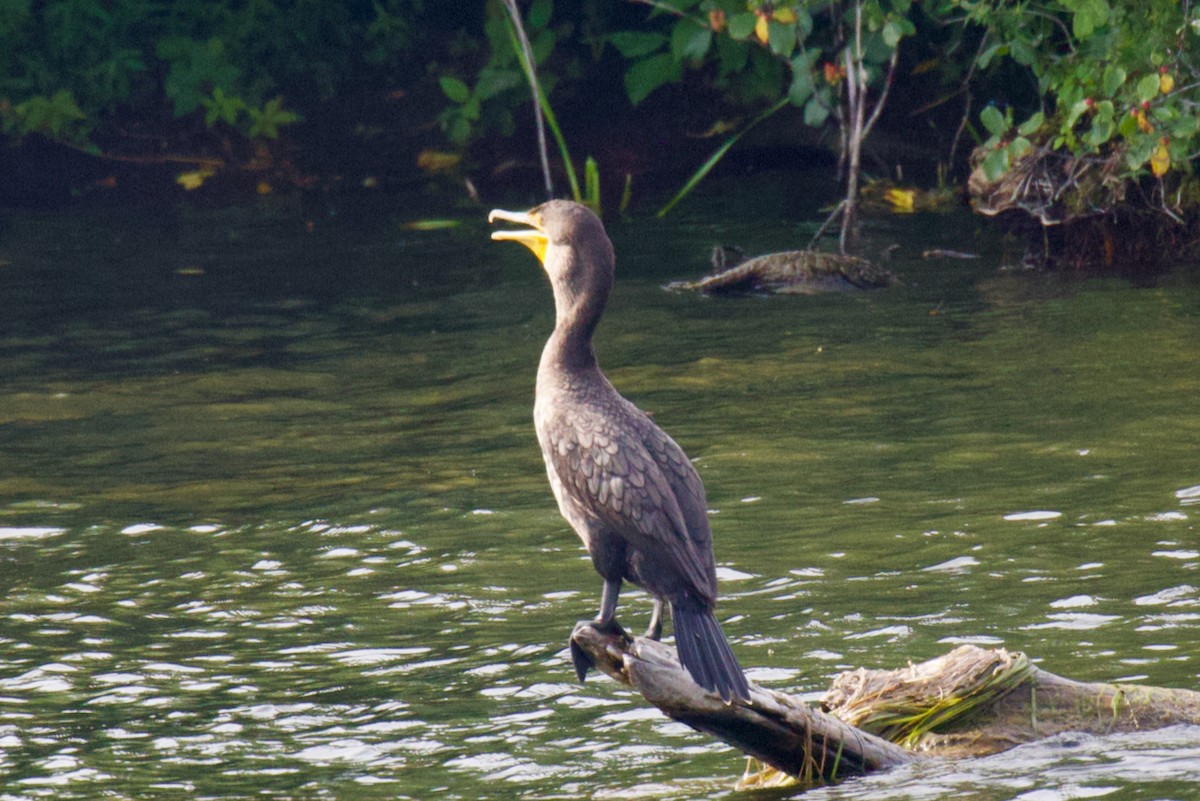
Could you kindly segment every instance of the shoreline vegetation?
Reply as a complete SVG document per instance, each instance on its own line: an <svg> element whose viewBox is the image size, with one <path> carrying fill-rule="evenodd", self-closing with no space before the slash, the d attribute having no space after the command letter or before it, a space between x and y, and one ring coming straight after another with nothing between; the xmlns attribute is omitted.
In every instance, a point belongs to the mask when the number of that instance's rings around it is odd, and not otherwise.
<svg viewBox="0 0 1200 801"><path fill-rule="evenodd" d="M21 0L0 15L0 132L0 205L57 204L90 197L121 201L189 197L235 203L262 194L379 191L431 194L458 204L555 185L607 215L633 213L669 212L714 171L827 164L844 190L827 223L831 248L854 255L859 214L918 211L963 202L1027 240L1029 266L1083 270L1151 270L1195 256L1200 238L1200 189L1193 170L1200 139L1200 10L1174 0L1154 0L1134 7L1102 0L1041 0L1016 6L993 0L825 0L632 0L626 3L490 0L454 16L426 0L380 0L368 5L285 0L183 7L130 0Z"/></svg>

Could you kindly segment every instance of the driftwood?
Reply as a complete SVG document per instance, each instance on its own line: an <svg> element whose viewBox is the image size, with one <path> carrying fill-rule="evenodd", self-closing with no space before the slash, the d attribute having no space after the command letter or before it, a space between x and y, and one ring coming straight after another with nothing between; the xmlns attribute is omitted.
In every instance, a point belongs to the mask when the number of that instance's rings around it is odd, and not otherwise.
<svg viewBox="0 0 1200 801"><path fill-rule="evenodd" d="M782 783L819 784L892 768L921 758L980 756L1067 731L1099 734L1154 729L1183 723L1200 724L1200 692L1143 686L1077 682L1036 668L1024 654L964 645L942 657L894 671L857 670L839 675L817 709L789 695L751 684L750 704L726 704L694 683L677 660L673 649L656 641L605 634L582 622L572 634L572 645L582 650L603 672L634 688L666 715L724 741L763 763L763 768L744 777L741 787L777 786Z"/></svg>
<svg viewBox="0 0 1200 801"><path fill-rule="evenodd" d="M673 649L657 641L641 638L630 640L617 635L605 634L583 621L572 634L572 643L584 651L601 671L634 688L669 717L722 740L786 774L813 783L822 783L890 768L914 761L914 755L902 748L852 726L787 695L751 684L751 704L727 703L694 683L680 664Z"/></svg>
<svg viewBox="0 0 1200 801"><path fill-rule="evenodd" d="M944 656L896 671L859 670L838 675L821 703L839 718L921 751L942 756L978 756L992 753L1065 732L1104 734L1156 729L1179 724L1200 724L1200 691L1125 684L1088 683L1072 680L1037 668L1021 653L962 646ZM980 693L979 688L990 676L1008 676L995 693ZM927 719L913 726L921 715Z"/></svg>

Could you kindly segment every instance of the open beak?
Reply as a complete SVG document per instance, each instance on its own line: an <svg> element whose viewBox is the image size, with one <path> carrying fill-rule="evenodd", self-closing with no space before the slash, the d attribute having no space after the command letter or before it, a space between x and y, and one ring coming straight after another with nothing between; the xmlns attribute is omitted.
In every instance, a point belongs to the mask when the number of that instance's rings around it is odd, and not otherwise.
<svg viewBox="0 0 1200 801"><path fill-rule="evenodd" d="M502 241L515 241L524 245L532 251L540 262L544 262L545 255L548 243L548 238L542 227L538 215L528 212L517 212L495 209L490 212L488 216L489 223L501 220L528 226L526 229L492 231L491 240Z"/></svg>

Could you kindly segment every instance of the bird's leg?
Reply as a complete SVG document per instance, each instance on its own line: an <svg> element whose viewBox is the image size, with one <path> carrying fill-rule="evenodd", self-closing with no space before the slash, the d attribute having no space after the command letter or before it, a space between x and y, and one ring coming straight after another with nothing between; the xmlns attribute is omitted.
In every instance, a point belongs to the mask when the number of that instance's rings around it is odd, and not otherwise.
<svg viewBox="0 0 1200 801"><path fill-rule="evenodd" d="M601 606L598 616L594 620L583 622L577 625L588 625L603 633L620 637L629 640L629 636L616 620L616 608L622 581L618 579L613 580L605 579L602 593ZM570 643L570 651L576 674L580 681L584 681L588 671L594 664L590 657L577 645L572 637Z"/></svg>
<svg viewBox="0 0 1200 801"><path fill-rule="evenodd" d="M651 620L643 637L657 641L661 639L663 626L663 613L664 603L662 599L656 598L655 597Z"/></svg>
<svg viewBox="0 0 1200 801"><path fill-rule="evenodd" d="M600 632L627 636L622 628L616 620L616 611L620 589L622 583L621 579L611 580L606 579L603 587L600 612L592 624Z"/></svg>

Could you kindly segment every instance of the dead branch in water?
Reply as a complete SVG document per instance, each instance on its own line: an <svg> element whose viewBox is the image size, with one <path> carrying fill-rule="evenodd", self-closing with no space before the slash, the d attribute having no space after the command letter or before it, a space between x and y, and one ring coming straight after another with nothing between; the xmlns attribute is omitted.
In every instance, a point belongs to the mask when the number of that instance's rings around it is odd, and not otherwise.
<svg viewBox="0 0 1200 801"><path fill-rule="evenodd" d="M586 623L577 626L571 638L603 672L635 689L668 716L715 737L772 766L807 783L820 784L910 763L915 757L902 748L849 725L790 696L751 684L751 704L727 703L695 684L679 663L673 649L656 641L640 638L629 641L618 636L602 633Z"/></svg>
<svg viewBox="0 0 1200 801"><path fill-rule="evenodd" d="M777 786L783 782L814 785L893 768L920 758L981 756L1063 732L1104 734L1160 728L1183 723L1200 724L1200 692L1156 687L1079 682L1038 669L1023 653L963 646L941 657L893 671L859 669L839 675L821 702L825 712L788 695L751 684L751 703L727 703L695 684L677 660L673 649L656 641L605 634L582 622L572 634L573 647L581 648L602 671L636 690L668 716L725 742L764 763L762 769L743 778L740 787Z"/></svg>

